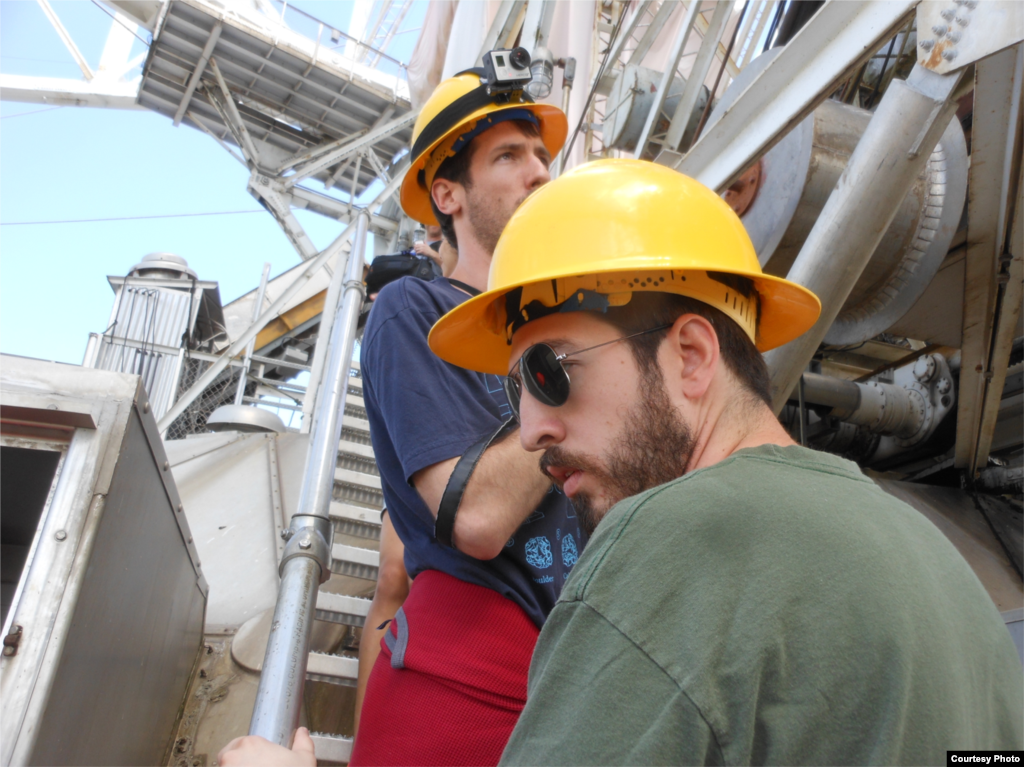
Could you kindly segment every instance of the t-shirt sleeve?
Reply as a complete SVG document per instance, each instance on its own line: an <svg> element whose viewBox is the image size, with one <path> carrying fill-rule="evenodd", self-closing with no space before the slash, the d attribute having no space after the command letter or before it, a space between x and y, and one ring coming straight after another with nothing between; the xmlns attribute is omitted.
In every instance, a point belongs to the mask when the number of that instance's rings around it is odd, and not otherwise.
<svg viewBox="0 0 1024 767"><path fill-rule="evenodd" d="M556 604L541 634L532 661L526 705L501 759L501 765L724 764L723 756L713 733L692 702L671 678L638 647L595 610L581 601Z"/></svg>
<svg viewBox="0 0 1024 767"><path fill-rule="evenodd" d="M381 417L402 467L407 482L420 469L460 455L470 446L497 428L500 419L496 403L482 384L479 375L445 363L430 350L427 339L430 330L442 312L420 281L409 278L386 286L377 299L374 311L381 312L381 319L372 325L372 336L365 338L362 355L364 376L370 379Z"/></svg>

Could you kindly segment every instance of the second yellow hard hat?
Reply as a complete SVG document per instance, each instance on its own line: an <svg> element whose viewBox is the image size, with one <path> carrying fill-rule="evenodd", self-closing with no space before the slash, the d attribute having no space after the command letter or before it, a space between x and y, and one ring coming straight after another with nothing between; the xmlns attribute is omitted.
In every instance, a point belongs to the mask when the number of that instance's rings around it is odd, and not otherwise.
<svg viewBox="0 0 1024 767"><path fill-rule="evenodd" d="M453 309L435 324L428 339L431 349L444 360L467 369L500 375L507 373L512 332L522 323L548 312L541 308L565 305L588 309L594 293L604 297L599 302L613 306L628 303L634 292L651 291L685 295L715 307L740 324L761 352L780 346L807 331L821 314L817 296L798 284L763 273L742 222L720 197L698 182L674 170L645 161L609 159L584 164L531 194L511 218L496 246L489 273L488 290Z"/></svg>

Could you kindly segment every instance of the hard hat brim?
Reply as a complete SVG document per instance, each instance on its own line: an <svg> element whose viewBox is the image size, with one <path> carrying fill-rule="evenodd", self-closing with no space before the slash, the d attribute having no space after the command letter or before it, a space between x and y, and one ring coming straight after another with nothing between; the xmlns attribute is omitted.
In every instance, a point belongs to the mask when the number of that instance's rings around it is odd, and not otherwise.
<svg viewBox="0 0 1024 767"><path fill-rule="evenodd" d="M485 292L461 304L447 313L434 324L428 338L429 347L440 358L454 365L471 370L503 376L508 373L510 348L504 336L496 331L489 315L495 302L518 287L550 280L552 275L541 279ZM758 273L728 270L733 274L751 279L760 297L760 319L756 348L764 352L794 340L812 327L820 315L821 307L818 298L809 290L797 284L775 276ZM644 270L628 268L606 270L604 274L627 273L642 279Z"/></svg>
<svg viewBox="0 0 1024 767"><path fill-rule="evenodd" d="M492 114L509 109L525 109L531 111L537 118L540 124L540 137L545 147L553 158L561 149L567 136L568 128L567 118L561 109L551 105L539 103L512 103L504 106L490 105L478 110L459 122L421 153L412 163L406 173L400 191L400 204L405 213L415 220L427 225L438 225L430 200L430 190L423 187L419 182L419 175L433 151L449 137L463 127L471 124L487 114Z"/></svg>

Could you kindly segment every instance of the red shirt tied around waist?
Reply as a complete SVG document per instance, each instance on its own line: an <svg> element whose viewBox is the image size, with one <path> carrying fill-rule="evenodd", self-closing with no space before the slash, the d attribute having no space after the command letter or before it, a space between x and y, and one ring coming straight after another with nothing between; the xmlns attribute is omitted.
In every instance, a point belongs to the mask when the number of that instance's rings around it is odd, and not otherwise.
<svg viewBox="0 0 1024 767"><path fill-rule="evenodd" d="M417 576L405 604L391 623L370 678L363 706L362 722L350 763L354 767L366 765L492 765L498 761L526 701L527 672L539 630L519 606L490 589L461 581L438 571L428 570Z"/></svg>

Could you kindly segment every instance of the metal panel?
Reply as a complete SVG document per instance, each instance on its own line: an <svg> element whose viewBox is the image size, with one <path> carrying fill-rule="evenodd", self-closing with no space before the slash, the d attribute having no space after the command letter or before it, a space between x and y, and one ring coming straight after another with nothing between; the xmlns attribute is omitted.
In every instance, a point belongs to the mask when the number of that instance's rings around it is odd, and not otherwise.
<svg viewBox="0 0 1024 767"><path fill-rule="evenodd" d="M52 765L75 764L158 764L165 761L172 732L201 644L205 602L193 566L174 519L176 514L165 491L137 412L132 412L91 554L88 575L79 596L47 706L38 727L39 735L30 763Z"/></svg>
<svg viewBox="0 0 1024 767"><path fill-rule="evenodd" d="M4 407L53 415L71 424L67 455L59 471L50 503L41 520L8 621L24 628L17 654L3 657L0 672L2 692L3 764L137 764L162 762L198 650L206 586L169 472L145 393L137 377L27 359L3 357L0 386Z"/></svg>

